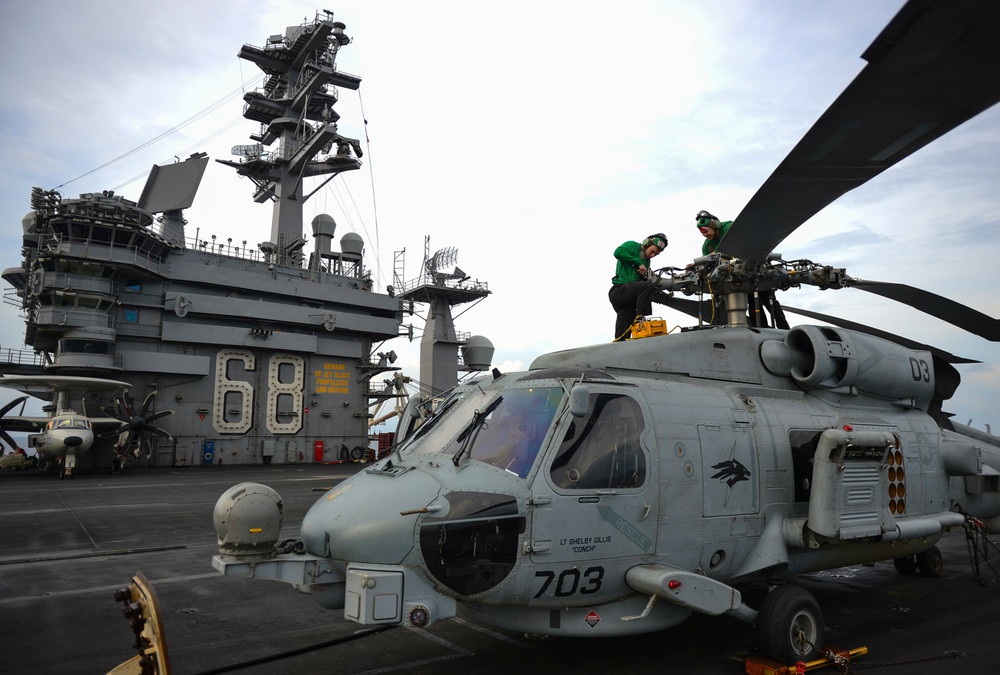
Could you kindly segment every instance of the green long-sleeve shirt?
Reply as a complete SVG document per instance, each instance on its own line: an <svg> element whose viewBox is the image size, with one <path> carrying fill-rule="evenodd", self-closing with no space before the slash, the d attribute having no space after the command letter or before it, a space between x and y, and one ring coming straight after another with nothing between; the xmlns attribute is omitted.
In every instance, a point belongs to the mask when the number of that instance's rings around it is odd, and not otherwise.
<svg viewBox="0 0 1000 675"><path fill-rule="evenodd" d="M719 223L719 229L717 237L704 240L702 250L702 255L707 255L710 253L717 251L719 245L733 223L733 221L725 221Z"/></svg>
<svg viewBox="0 0 1000 675"><path fill-rule="evenodd" d="M614 250L614 256L617 261L616 272L612 280L613 285L624 284L645 279L637 269L641 265L649 267L649 261L645 254L642 246L639 242L627 241Z"/></svg>

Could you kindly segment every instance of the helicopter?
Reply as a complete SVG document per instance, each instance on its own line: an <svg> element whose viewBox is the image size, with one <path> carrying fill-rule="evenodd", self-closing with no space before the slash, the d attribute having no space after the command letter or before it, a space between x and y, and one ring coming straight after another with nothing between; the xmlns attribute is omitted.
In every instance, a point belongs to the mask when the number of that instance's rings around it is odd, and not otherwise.
<svg viewBox="0 0 1000 675"><path fill-rule="evenodd" d="M973 521L992 533L1000 532L1000 438L953 422L942 407L960 384L955 355L886 332L812 313L829 324L771 328L752 322L747 309L769 292L802 286L866 290L902 301L991 341L1000 340L999 320L919 288L851 278L844 269L803 261L785 261L771 252L793 230L828 204L1000 100L1000 64L990 41L1000 21L997 4L910 0L863 54L869 64L784 160L741 212L716 252L655 280L664 303L698 317L703 303L677 296L709 292L723 301L724 321L669 333L539 355L525 372L486 374L440 395L428 413L416 399L404 411L394 451L323 494L302 520L299 541L279 543L284 512L280 495L268 486L243 482L222 493L213 515L220 548L212 566L223 574L285 581L356 624L425 627L458 614L498 628L564 637L610 637L665 630L698 613L753 623L762 655L781 663L807 661L823 650L825 626L817 599L792 580L798 574L891 559L900 573L940 574L943 562L935 545L946 530ZM748 605L741 587L763 577L770 589L757 606Z"/></svg>
<svg viewBox="0 0 1000 675"><path fill-rule="evenodd" d="M113 469L118 471L124 463L130 451L139 452L143 448L148 448L147 433L162 435L167 433L151 424L174 411L167 410L150 413L150 408L155 396L155 391L147 395L141 407L134 407L128 392L131 385L127 382L91 377L56 375L0 376L0 386L25 391L33 395L54 397L56 402L49 415L39 416L7 415L10 411L27 400L27 395L15 398L0 409L0 437L14 447L18 447L7 431L35 432L28 435L28 445L38 452L40 465L44 468L58 467L60 478L74 478L77 456L88 453L97 441L116 438ZM113 409L101 409L107 416L97 417L75 411L69 398L74 393L84 396L89 392L118 391Z"/></svg>

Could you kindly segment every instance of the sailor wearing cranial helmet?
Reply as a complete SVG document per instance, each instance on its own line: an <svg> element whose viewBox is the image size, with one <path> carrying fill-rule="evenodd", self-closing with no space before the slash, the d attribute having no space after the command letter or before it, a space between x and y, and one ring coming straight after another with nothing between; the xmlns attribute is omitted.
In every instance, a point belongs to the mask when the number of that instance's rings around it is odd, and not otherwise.
<svg viewBox="0 0 1000 675"><path fill-rule="evenodd" d="M700 232L705 238L702 248L702 256L717 251L719 244L732 225L733 221L720 222L718 218L703 209L696 214L696 224Z"/></svg>
<svg viewBox="0 0 1000 675"><path fill-rule="evenodd" d="M615 342L628 339L629 329L636 319L650 315L652 311L652 299L659 289L652 281L648 266L651 259L663 251L668 245L666 236L660 232L644 238L641 242L627 241L615 249L614 256L617 261L616 270L609 293L609 299L616 313Z"/></svg>
<svg viewBox="0 0 1000 675"><path fill-rule="evenodd" d="M771 316L774 327L788 329L789 325L777 300L772 289L757 292L756 297L752 294L748 296L748 318L751 326L760 327L768 327L767 318L761 309L766 309ZM696 214L696 226L705 239L702 246L702 255L706 256L717 251L722 240L733 224L733 221L721 221L708 211L702 210ZM714 316L714 323L725 323L725 315L721 298L717 298L718 302Z"/></svg>

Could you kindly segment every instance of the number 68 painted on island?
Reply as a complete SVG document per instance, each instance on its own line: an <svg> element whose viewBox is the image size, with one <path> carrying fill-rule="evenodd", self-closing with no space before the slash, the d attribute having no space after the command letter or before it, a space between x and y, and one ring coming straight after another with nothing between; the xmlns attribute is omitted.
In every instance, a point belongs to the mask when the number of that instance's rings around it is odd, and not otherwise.
<svg viewBox="0 0 1000 675"><path fill-rule="evenodd" d="M253 423L253 413L255 405L255 393L253 385L246 381L230 379L228 375L228 367L231 361L241 362L245 371L250 372L256 370L256 360L253 353L245 350L224 349L219 351L216 358L214 408L213 421L215 429L221 434L241 434L249 431ZM273 354L268 361L265 427L272 434L293 434L298 432L302 425L301 416L296 415L285 421L279 420L279 396L290 397L289 410L300 412L303 408L303 392L305 381L305 363L302 357L290 354ZM281 369L283 365L292 371L291 381L285 382L281 381Z"/></svg>

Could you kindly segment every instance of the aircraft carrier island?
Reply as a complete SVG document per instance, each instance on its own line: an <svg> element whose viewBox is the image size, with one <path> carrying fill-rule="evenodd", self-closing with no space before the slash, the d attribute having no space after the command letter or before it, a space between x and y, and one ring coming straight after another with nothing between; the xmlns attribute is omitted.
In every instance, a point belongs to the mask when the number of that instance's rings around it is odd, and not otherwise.
<svg viewBox="0 0 1000 675"><path fill-rule="evenodd" d="M25 344L45 360L34 368L3 366L6 373L103 378L130 383L128 392L77 390L64 398L79 413L118 418L120 425L102 433L94 424L95 449L77 458L77 467L109 467L118 454L142 466L318 462L367 457L372 404L398 395L401 388L378 376L397 370L385 355L372 355L373 346L401 334L404 300L389 289L377 290L365 265L362 237L349 231L338 239L333 218L320 214L311 221L311 253L307 254L302 205L309 197L302 178L334 176L361 167L359 142L337 134L336 88L358 89L360 77L338 71L335 62L339 49L350 42L342 24L322 15L268 39L265 48L244 45L238 55L265 71L262 87L245 95L244 117L261 124L250 145L238 146L239 161L220 161L254 182L257 202L273 201L272 233L266 242L202 239L187 226L183 211L192 205L209 158L201 153L174 164L154 167L137 202L107 191L68 198L53 190L33 189L30 212L23 220L23 264L2 272L26 318Z"/></svg>

